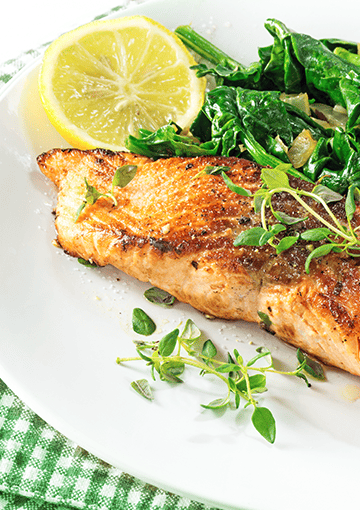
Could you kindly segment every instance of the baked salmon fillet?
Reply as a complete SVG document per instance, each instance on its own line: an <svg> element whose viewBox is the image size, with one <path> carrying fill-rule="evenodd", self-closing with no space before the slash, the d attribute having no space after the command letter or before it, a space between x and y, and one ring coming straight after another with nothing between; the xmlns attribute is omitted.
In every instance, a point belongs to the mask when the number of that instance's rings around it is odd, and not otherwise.
<svg viewBox="0 0 360 510"><path fill-rule="evenodd" d="M91 261L100 266L111 265L136 278L167 291L178 299L205 313L219 318L260 322L259 311L267 314L272 323L270 330L283 340L309 353L325 363L360 376L359 348L360 330L360 273L357 260L343 254L333 253L312 261L308 275L303 267L309 252L304 240L278 255L270 245L260 247L234 246L234 240L242 230L260 225L260 217L254 213L252 199L231 192L220 175L197 175L208 166L226 165L231 168L227 173L231 180L254 193L261 185L261 166L243 159L207 156L195 158L171 158L154 161L140 155L102 150L54 149L39 156L37 160L41 171L59 187L55 223L59 245L70 255ZM101 193L109 192L116 169L124 165L137 165L136 175L124 188L114 187L117 205L108 197L101 197L92 205L86 205L76 220L77 212L84 199L86 191L85 179ZM279 196L275 208L289 214L296 214L297 203L289 196ZM311 218L292 228L305 229L320 226ZM337 203L331 207L345 222L343 204ZM355 226L360 223L360 217L358 209L353 220ZM306 188L307 182L299 181L296 185Z"/></svg>

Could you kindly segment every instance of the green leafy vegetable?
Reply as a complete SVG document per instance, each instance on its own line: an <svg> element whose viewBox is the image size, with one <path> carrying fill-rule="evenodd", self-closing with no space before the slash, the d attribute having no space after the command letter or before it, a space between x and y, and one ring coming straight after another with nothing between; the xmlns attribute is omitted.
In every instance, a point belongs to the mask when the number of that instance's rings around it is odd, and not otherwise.
<svg viewBox="0 0 360 510"><path fill-rule="evenodd" d="M250 229L249 229L242 232L238 235L234 242L234 246L239 246L243 245L250 246L262 246L261 240L266 233L268 232L265 228L261 227L255 227Z"/></svg>
<svg viewBox="0 0 360 510"><path fill-rule="evenodd" d="M322 185L317 185L313 188L312 193L320 198L325 202L328 204L329 203L336 202L342 200L343 196L340 194Z"/></svg>
<svg viewBox="0 0 360 510"><path fill-rule="evenodd" d="M219 398L212 401L208 404L201 404L202 407L206 409L220 409L226 407L229 403L229 398L227 397L223 398Z"/></svg>
<svg viewBox="0 0 360 510"><path fill-rule="evenodd" d="M199 142L191 137L181 134L181 128L172 122L160 128L154 132L144 129L140 129L137 136L129 135L125 142L126 148L131 152L144 155L155 159L176 156L200 156L210 154L216 154L216 149L203 145L199 145Z"/></svg>
<svg viewBox="0 0 360 510"><path fill-rule="evenodd" d="M299 234L294 236L287 236L282 238L276 246L276 253L278 254L286 250L287 250L297 242L299 238Z"/></svg>
<svg viewBox="0 0 360 510"><path fill-rule="evenodd" d="M308 217L298 218L294 217L287 214L281 211L273 211L273 214L276 219L282 223L286 225L294 225L298 223L300 223L306 220L307 218Z"/></svg>
<svg viewBox="0 0 360 510"><path fill-rule="evenodd" d="M302 233L301 236L302 239L308 241L321 241L328 238L331 234L331 231L327 228L323 227L319 227L319 228L310 229Z"/></svg>
<svg viewBox="0 0 360 510"><path fill-rule="evenodd" d="M221 173L221 174L226 184L229 188L232 191L242 196L251 196L251 193L247 190L233 183L231 180L223 170Z"/></svg>
<svg viewBox="0 0 360 510"><path fill-rule="evenodd" d="M353 218L356 208L356 204L355 202L360 200L360 192L358 188L353 184L348 188L348 191L345 204L345 208L346 216L350 222Z"/></svg>
<svg viewBox="0 0 360 510"><path fill-rule="evenodd" d="M350 63L360 67L360 56L357 52L355 53L345 48L340 46L336 46L333 50L334 54L340 57L344 60ZM356 49L357 51L357 46Z"/></svg>
<svg viewBox="0 0 360 510"><path fill-rule="evenodd" d="M84 200L80 206L79 207L75 215L75 222L77 221L81 213L87 204L91 205L95 204L98 199L102 196L104 196L105 195L101 193L97 191L97 190L94 186L90 185L89 184L86 178L84 178L85 185L86 187L86 191Z"/></svg>
<svg viewBox="0 0 360 510"><path fill-rule="evenodd" d="M202 355L206 360L206 358L210 359L215 357L217 354L217 350L215 346L211 340L209 338L203 345L202 351Z"/></svg>
<svg viewBox="0 0 360 510"><path fill-rule="evenodd" d="M176 329L168 333L159 341L148 342L144 341L136 342L138 356L129 358L117 358L117 363L122 364L131 361L145 361L150 366L153 378L158 374L160 380L175 383L183 383L180 377L187 366L198 369L201 375L212 375L221 380L226 389L225 395L201 406L204 408L214 410L234 406L238 409L242 401L245 407L253 406L252 421L255 428L268 442L274 443L276 435L276 429L274 417L268 409L260 405L254 395L261 395L267 391L266 382L266 373L272 373L300 377L309 387L310 385L304 372L306 368L312 375L316 371L318 379L322 379L318 366L311 361L299 351L297 355L299 362L296 368L292 371L282 371L275 369L273 360L269 350L262 347L256 349L256 353L247 363L235 348L232 353L228 353L228 361L220 359L215 344L209 339L197 348L193 348L195 340L199 340L202 334L193 321L189 319L181 333ZM133 387L146 398L153 398L146 380L132 382ZM259 312L259 316L270 325L271 322L266 315Z"/></svg>
<svg viewBox="0 0 360 510"><path fill-rule="evenodd" d="M320 246L311 251L310 255L307 258L305 264L305 269L308 274L310 271L310 265L311 261L315 258L319 258L329 254L334 249L334 245L331 243L327 244L324 244Z"/></svg>
<svg viewBox="0 0 360 510"><path fill-rule="evenodd" d="M280 20L268 19L265 23L265 28L273 38L273 44L258 50L259 60L246 67L226 54L188 26L179 26L175 32L186 45L209 63L196 66L198 77L209 75L215 77L217 86L207 93L203 106L190 128L192 136L184 135L180 126L171 123L155 132L140 130L138 137L130 136L125 144L130 151L154 157L215 155L232 156L243 156L265 166L277 167L281 162L290 165L288 173L313 182L319 181L329 189L344 195L351 184L360 187L360 67L356 44L335 39L318 40L306 34L297 33L290 30ZM290 159L292 143L305 129L316 143L315 148L307 154L299 169L292 167ZM345 125L329 122L326 126L319 123L324 118L315 106L324 102L331 110L333 106L344 108L346 120ZM302 109L286 98L300 93L308 98L308 109ZM314 108L310 109L310 105L315 102Z"/></svg>

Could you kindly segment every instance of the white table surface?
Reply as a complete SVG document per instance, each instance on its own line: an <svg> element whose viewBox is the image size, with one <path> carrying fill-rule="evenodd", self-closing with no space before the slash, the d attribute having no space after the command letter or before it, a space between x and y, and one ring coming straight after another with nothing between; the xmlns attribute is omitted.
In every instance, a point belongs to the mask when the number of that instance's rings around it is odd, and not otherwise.
<svg viewBox="0 0 360 510"><path fill-rule="evenodd" d="M22 52L31 49L35 49L44 43L52 40L62 33L87 22L92 21L94 17L107 12L119 5L125 5L137 3L142 3L148 0L103 0L99 1L93 0L63 0L59 1L45 0L33 0L26 2L15 0L7 0L1 6L0 31L0 64L10 59L15 58Z"/></svg>

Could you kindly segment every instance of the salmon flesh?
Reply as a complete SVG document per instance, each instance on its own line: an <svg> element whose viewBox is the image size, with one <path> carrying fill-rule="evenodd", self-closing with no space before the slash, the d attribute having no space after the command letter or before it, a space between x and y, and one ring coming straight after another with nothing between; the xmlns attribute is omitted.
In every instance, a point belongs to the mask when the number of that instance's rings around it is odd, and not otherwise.
<svg viewBox="0 0 360 510"><path fill-rule="evenodd" d="M70 255L91 261L100 266L111 265L136 278L167 291L178 299L209 315L225 319L261 322L258 312L264 312L271 321L270 330L283 340L307 352L325 363L360 376L359 348L360 328L360 273L357 260L344 254L333 253L312 261L309 274L305 273L304 264L309 252L304 240L278 255L269 244L260 247L234 246L234 240L243 230L260 225L260 216L254 213L252 198L238 195L229 189L220 175L198 174L208 166L224 165L231 168L227 173L233 182L254 193L261 185L261 166L243 159L207 156L160 159L156 161L135 154L102 150L54 149L37 157L39 169L59 187L55 223L59 245ZM124 188L114 187L117 205L108 197L101 197L92 205L86 205L76 220L76 214L86 194L85 179L101 193L109 192L116 169L124 165L137 165L136 175ZM289 215L305 216L293 198L280 195L275 197L275 208ZM298 231L319 226L313 218L291 227ZM345 222L343 202L332 205L333 211ZM291 184L301 187L309 186L306 182L292 178ZM360 215L357 209L353 221L355 226L360 223Z"/></svg>

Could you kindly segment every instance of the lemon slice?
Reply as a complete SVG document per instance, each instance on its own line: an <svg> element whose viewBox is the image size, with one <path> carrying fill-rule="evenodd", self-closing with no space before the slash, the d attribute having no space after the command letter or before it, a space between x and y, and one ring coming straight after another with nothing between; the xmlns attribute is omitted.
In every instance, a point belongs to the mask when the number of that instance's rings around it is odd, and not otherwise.
<svg viewBox="0 0 360 510"><path fill-rule="evenodd" d="M137 135L139 129L155 130L172 120L186 131L202 106L205 89L205 78L199 79L190 67L196 63L181 41L170 31L156 22L144 16L132 16L117 19L96 21L80 27L61 36L51 44L45 53L39 78L39 92L45 110L51 122L67 142L80 149L104 148L115 150L124 150L124 143L129 134Z"/></svg>

